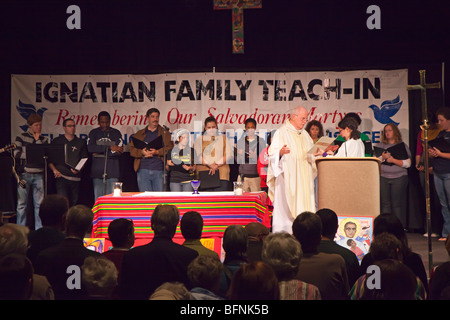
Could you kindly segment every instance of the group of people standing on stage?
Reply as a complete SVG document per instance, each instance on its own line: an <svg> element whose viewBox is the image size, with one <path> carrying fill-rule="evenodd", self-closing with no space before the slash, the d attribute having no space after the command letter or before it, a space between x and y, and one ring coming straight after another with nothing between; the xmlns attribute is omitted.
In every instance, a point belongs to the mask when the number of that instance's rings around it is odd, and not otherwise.
<svg viewBox="0 0 450 320"><path fill-rule="evenodd" d="M205 118L203 133L192 142L190 132L185 129L178 129L171 133L168 128L159 124L160 111L155 108L149 109L146 114L148 125L134 134L134 138L148 144L161 136L162 142L158 149L138 147L130 140L130 154L133 158L139 191L166 191L164 172L168 172L169 179L168 184L171 191L192 191L190 181L203 177L208 180L215 176L214 182L203 190L212 191L222 191L231 190L230 175L230 163L239 163L238 180L242 180L245 191L267 191L274 204L273 219L273 231L289 231L293 221L300 212L315 211L317 192L315 158L320 157L369 157L374 155L374 149L368 136L358 131L362 119L355 113L348 113L338 124L340 134L331 146L312 155L307 153L324 133L322 125L318 120L307 121L308 111L302 107L296 107L283 125L264 139L256 134L257 121L250 119L245 120L245 132L233 147L226 135L220 133L216 119L212 117ZM102 195L112 193L112 183L120 179L119 158L124 151L121 131L111 127L111 117L107 111L98 113L98 127L90 131L87 144L75 135L77 125L73 119L66 119L63 123L64 134L54 139L51 145L64 145L66 157L82 159L92 155L91 172L95 199ZM382 151L377 155L381 161L381 212L395 214L406 227L407 222L408 170L411 165L411 153L395 123L385 124L380 144L375 147ZM49 139L41 135L42 119L38 114L32 114L28 120L29 130L16 138L14 154L20 178L27 183L18 188L17 222L25 225L28 193L32 190L35 213L35 228L40 227L39 204L44 196L44 166L26 162L26 147L31 144L49 144ZM444 223L442 231L436 230L445 239L450 228L450 185L447 186L446 178L450 173L450 152L432 147L429 151L434 178L434 185L440 201ZM50 162L49 166L55 177L57 193L65 195L72 206L77 203L80 189L80 171L64 162ZM441 130L437 138L447 142L450 137L450 107L438 110L437 117ZM395 145L399 148L405 152L390 152ZM423 170L419 163L415 165L418 170Z"/></svg>

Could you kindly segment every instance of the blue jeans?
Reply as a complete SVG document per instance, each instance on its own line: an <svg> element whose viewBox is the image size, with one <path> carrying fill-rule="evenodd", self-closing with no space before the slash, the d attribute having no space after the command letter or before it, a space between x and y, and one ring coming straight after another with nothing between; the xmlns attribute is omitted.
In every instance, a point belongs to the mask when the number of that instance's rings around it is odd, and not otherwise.
<svg viewBox="0 0 450 320"><path fill-rule="evenodd" d="M164 187L163 178L163 170L139 169L137 173L137 179L138 187L140 192L151 191L163 191L163 185Z"/></svg>
<svg viewBox="0 0 450 320"><path fill-rule="evenodd" d="M110 178L106 179L106 192L105 194L104 189L103 178L93 178L92 181L93 181L94 197L94 201L96 201L98 197L102 196L106 194L110 194L113 192L112 187L112 186L114 182L118 182L120 180L117 178Z"/></svg>
<svg viewBox="0 0 450 320"><path fill-rule="evenodd" d="M22 173L21 178L27 182L25 188L18 186L17 191L18 196L17 205L17 224L26 226L27 215L28 199L29 192L32 191L33 202L34 206L35 230L42 228L42 223L39 214L39 208L42 201L44 197L44 185L43 174L41 173L29 174L31 173Z"/></svg>
<svg viewBox="0 0 450 320"><path fill-rule="evenodd" d="M170 190L176 192L188 191L192 191L194 190L192 187L190 182L184 183L180 183L170 182Z"/></svg>
<svg viewBox="0 0 450 320"><path fill-rule="evenodd" d="M450 173L444 173L442 174L434 172L434 183L436 192L439 198L442 209L441 210L442 216L444 221L443 226L442 232L442 236L445 237L449 234L450 230Z"/></svg>

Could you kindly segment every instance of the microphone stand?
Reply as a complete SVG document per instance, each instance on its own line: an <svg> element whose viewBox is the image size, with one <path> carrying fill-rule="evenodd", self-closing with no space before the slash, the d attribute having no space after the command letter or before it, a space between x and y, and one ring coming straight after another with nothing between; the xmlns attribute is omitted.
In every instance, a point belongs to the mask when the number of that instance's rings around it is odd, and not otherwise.
<svg viewBox="0 0 450 320"><path fill-rule="evenodd" d="M164 192L167 191L166 174L166 147L165 138L166 128L168 128L164 125L162 126L163 128L163 190Z"/></svg>

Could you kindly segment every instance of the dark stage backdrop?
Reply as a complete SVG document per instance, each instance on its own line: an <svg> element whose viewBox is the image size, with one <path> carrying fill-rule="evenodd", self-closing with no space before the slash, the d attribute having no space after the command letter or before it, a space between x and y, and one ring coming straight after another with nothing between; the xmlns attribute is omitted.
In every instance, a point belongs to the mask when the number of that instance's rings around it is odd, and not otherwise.
<svg viewBox="0 0 450 320"><path fill-rule="evenodd" d="M431 82L442 81L443 62L446 67L444 79L449 79L450 58L450 18L445 1L420 2L406 1L368 1L360 0L338 1L262 0L262 9L244 9L244 26L245 54L232 54L232 27L231 10L213 10L214 0L92 0L86 1L44 0L3 0L0 15L0 146L10 143L15 138L10 136L10 74L146 74L170 72L191 72L212 71L214 67L217 72L248 71L259 72L306 71L407 68L409 72L409 84L419 83L419 69L427 69L427 80ZM420 93L411 91L409 98L411 151L415 151L415 142L421 120ZM448 91L435 89L428 92L429 109L433 111L450 101ZM81 9L81 30L69 30L65 24L70 15L65 12L73 3ZM381 29L369 30L365 24L370 15L365 12L370 5L378 5L381 11ZM133 170L124 170L124 188L130 191L137 189ZM132 159L125 157L122 162L131 169ZM2 161L0 171L9 170L6 161ZM91 196L85 195L82 202L92 204ZM413 222L419 226L421 219L418 215ZM415 171L411 170L411 180L417 179ZM1 184L10 183L9 179L2 179ZM6 198L6 193L1 193L0 197ZM86 187L91 187L87 180Z"/></svg>

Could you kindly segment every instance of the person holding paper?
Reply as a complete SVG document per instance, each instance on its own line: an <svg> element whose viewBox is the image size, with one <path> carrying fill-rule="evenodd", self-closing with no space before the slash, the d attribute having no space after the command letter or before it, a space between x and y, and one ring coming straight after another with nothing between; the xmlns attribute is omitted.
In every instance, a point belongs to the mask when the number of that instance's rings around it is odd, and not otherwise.
<svg viewBox="0 0 450 320"><path fill-rule="evenodd" d="M445 241L450 231L450 153L449 151L443 152L444 148L448 149L450 146L450 108L446 107L442 107L436 111L438 123L442 130L435 140L441 141L440 149L433 147L428 150L431 160L431 164L433 168L434 180L434 185L439 198L440 199L442 216L444 221L442 231L442 236L438 241Z"/></svg>
<svg viewBox="0 0 450 320"><path fill-rule="evenodd" d="M359 137L363 143L365 148L364 153L365 151L364 156L367 157L371 157L373 153L373 148L372 143L369 137L365 134L361 132ZM357 113L351 112L345 115L343 119L347 118L351 118L355 120L357 124L357 128L358 127L360 126L362 121L360 117ZM334 143L334 146L330 146L330 149L334 151L341 145L346 141L342 136L343 135L339 135L336 139Z"/></svg>
<svg viewBox="0 0 450 320"><path fill-rule="evenodd" d="M33 144L48 144L49 142L48 138L41 135L42 127L42 117L36 113L32 113L27 119L28 128L27 132L22 133L16 137L15 142L16 148L12 151L18 168L16 169L21 179L25 184L23 188L20 184L17 188L17 224L27 226L27 212L29 193L31 190L33 198L35 223L34 228L37 230L43 226L39 214L39 207L44 197L44 170L43 166L38 166L31 163L27 163L26 150L28 145Z"/></svg>
<svg viewBox="0 0 450 320"><path fill-rule="evenodd" d="M349 117L345 118L345 116L338 124L340 135L344 141L335 154L334 151L327 148L328 151L324 151L320 147L315 155L316 157L321 155L325 157L327 156L344 157L364 157L364 151L365 147L360 137L360 132L356 129L358 129L358 124L353 118Z"/></svg>
<svg viewBox="0 0 450 320"><path fill-rule="evenodd" d="M148 124L146 127L136 132L133 136L136 139L150 144L157 139L162 139L162 145L154 148L150 147L138 148L133 138L130 144L130 155L135 158L134 161L134 169L137 173L137 179L138 187L140 192L151 191L164 191L164 179L163 175L164 169L164 150L167 155L168 151L173 148L173 144L170 132L164 128L159 124L160 111L155 108L149 108L146 113Z"/></svg>
<svg viewBox="0 0 450 320"><path fill-rule="evenodd" d="M170 171L170 191L193 191L190 181L195 179L195 169L196 167L194 163L194 149L190 147L189 142L190 132L186 129L178 129L173 132L175 142L175 146L168 152L166 164L167 170Z"/></svg>
<svg viewBox="0 0 450 320"><path fill-rule="evenodd" d="M233 160L233 150L225 135L219 133L217 121L214 117L210 116L205 119L204 124L204 130L202 135L195 140L194 147L196 154L196 170L201 182L200 187L202 190L213 191L226 191L230 189L229 181L230 179L230 168L228 162Z"/></svg>
<svg viewBox="0 0 450 320"><path fill-rule="evenodd" d="M88 145L87 143L88 152L93 154L92 155L91 177L93 181L94 193L94 201L101 196L112 193L112 186L113 182L118 182L120 175L119 158L123 151L123 144L122 135L119 130L110 127L111 117L109 113L105 111L101 111L98 115L98 119L99 127L94 129L89 132ZM105 193L104 174L106 173L106 192ZM106 165L106 171L105 173L105 163Z"/></svg>
<svg viewBox="0 0 450 320"><path fill-rule="evenodd" d="M284 231L292 234L292 225L294 220L301 212L308 211L315 211L314 179L315 175L315 171L314 156L307 153L314 146L313 141L306 130L302 130L305 126L308 114L306 109L300 106L295 108L291 112L291 117L274 133L269 150L269 164L267 178L267 183L269 192L269 196L273 203L274 208L273 211L272 232L277 232Z"/></svg>
<svg viewBox="0 0 450 320"><path fill-rule="evenodd" d="M406 143L402 142L402 136L397 126L393 123L389 123L384 126L381 142L376 147L384 150L379 158L382 162L381 168L380 189L381 213L390 213L395 215L401 221L404 228L406 228L407 219L408 179L408 169L411 165L411 153Z"/></svg>
<svg viewBox="0 0 450 320"><path fill-rule="evenodd" d="M65 196L69 201L69 205L72 206L77 204L79 196L80 182L81 180L80 173L88 157L87 146L86 142L82 139L75 136L76 128L75 120L67 118L63 122L64 135L54 138L51 144L54 145L65 145L65 163L49 163L49 166L53 172L55 180L56 193Z"/></svg>

